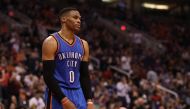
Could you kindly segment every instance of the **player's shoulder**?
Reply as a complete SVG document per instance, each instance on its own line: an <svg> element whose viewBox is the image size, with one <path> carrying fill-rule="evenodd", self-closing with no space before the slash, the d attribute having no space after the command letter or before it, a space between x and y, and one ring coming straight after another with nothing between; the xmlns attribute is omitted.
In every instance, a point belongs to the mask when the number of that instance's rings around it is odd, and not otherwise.
<svg viewBox="0 0 190 109"><path fill-rule="evenodd" d="M88 45L88 42L86 40L82 39L81 40L84 45Z"/></svg>
<svg viewBox="0 0 190 109"><path fill-rule="evenodd" d="M57 42L55 38L53 38L55 37L51 35L49 36L48 37L44 39L43 44L44 45L50 46L57 45Z"/></svg>
<svg viewBox="0 0 190 109"><path fill-rule="evenodd" d="M87 41L83 39L81 39L81 40L83 44L83 48L84 46L85 52L90 51L89 50L89 46ZM87 50L88 51L86 51L86 50Z"/></svg>
<svg viewBox="0 0 190 109"><path fill-rule="evenodd" d="M49 36L48 37L44 39L43 43L51 43L56 42L56 38L55 40L54 36L51 35Z"/></svg>

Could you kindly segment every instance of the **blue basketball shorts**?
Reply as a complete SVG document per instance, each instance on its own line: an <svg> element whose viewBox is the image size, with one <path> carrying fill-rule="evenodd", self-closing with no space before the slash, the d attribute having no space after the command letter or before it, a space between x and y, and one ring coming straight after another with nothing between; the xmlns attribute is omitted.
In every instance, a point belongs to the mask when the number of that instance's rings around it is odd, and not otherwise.
<svg viewBox="0 0 190 109"><path fill-rule="evenodd" d="M84 109L88 108L85 106L87 106L86 101L85 99L81 88L77 89L73 89L63 88L61 90L63 91L67 98L69 98L69 99L73 104L74 102L74 104L77 108L78 109ZM52 97L52 93L47 89L45 93L45 99L46 105L46 109L63 109L63 108L60 102L57 101L53 95Z"/></svg>

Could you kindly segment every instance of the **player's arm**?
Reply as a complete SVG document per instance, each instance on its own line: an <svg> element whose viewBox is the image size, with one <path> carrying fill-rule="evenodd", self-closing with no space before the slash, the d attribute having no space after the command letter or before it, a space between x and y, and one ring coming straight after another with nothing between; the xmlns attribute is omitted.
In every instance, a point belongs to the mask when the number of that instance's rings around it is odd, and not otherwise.
<svg viewBox="0 0 190 109"><path fill-rule="evenodd" d="M64 105L64 107L68 107L63 109L75 109L74 105L71 103L61 90L58 84L58 83L54 77L53 73L54 73L55 68L56 64L55 66L55 61L54 59L58 44L57 46L57 44L56 40L51 36L50 36L44 40L42 47L42 53L43 69L43 74L44 80L46 84L49 89L53 94L54 97Z"/></svg>
<svg viewBox="0 0 190 109"><path fill-rule="evenodd" d="M88 103L92 103L92 96L91 85L88 69L89 53L89 48L88 43L84 40L82 40L84 47L84 54L83 59L80 66L80 74L81 72L80 79L81 85L85 98Z"/></svg>

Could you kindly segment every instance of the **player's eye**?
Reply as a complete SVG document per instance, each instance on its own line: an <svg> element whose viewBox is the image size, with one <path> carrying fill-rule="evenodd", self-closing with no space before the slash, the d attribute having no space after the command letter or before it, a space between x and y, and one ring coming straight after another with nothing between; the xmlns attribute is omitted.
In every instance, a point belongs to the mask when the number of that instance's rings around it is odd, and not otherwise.
<svg viewBox="0 0 190 109"><path fill-rule="evenodd" d="M77 16L73 16L74 19L80 19L81 21L81 17Z"/></svg>

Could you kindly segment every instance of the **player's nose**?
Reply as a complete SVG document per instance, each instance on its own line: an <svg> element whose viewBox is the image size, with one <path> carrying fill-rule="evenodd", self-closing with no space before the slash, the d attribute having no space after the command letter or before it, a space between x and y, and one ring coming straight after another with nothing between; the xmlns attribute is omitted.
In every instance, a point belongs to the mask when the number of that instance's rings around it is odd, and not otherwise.
<svg viewBox="0 0 190 109"><path fill-rule="evenodd" d="M81 19L79 17L77 20L78 25L79 24L81 23Z"/></svg>

